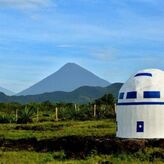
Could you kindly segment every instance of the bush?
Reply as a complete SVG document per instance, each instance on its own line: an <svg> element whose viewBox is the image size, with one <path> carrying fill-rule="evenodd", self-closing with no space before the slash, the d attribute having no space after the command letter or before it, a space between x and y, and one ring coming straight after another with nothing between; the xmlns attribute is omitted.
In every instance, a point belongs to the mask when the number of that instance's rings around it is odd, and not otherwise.
<svg viewBox="0 0 164 164"><path fill-rule="evenodd" d="M13 116L9 115L0 115L0 123L11 123L15 122L15 118Z"/></svg>
<svg viewBox="0 0 164 164"><path fill-rule="evenodd" d="M33 107L29 108L26 106L24 109L19 111L19 116L17 122L18 123L27 124L25 123L32 122L32 117L35 112L36 112L34 108Z"/></svg>
<svg viewBox="0 0 164 164"><path fill-rule="evenodd" d="M92 120L93 118L93 111L90 109L86 107L83 107L83 108L79 110L76 114L75 119L78 120L83 120L81 121L88 120Z"/></svg>
<svg viewBox="0 0 164 164"><path fill-rule="evenodd" d="M142 150L141 150L134 154L134 157L138 158L140 161L146 161L153 162L157 160L158 158L160 159L164 159L164 150L159 148L146 148Z"/></svg>
<svg viewBox="0 0 164 164"><path fill-rule="evenodd" d="M66 120L73 119L71 120L75 119L76 115L76 112L74 108L62 108L60 109L59 110L59 119L64 120Z"/></svg>
<svg viewBox="0 0 164 164"><path fill-rule="evenodd" d="M66 155L64 151L59 151L61 152L55 152L52 154L54 159L63 160L67 159L66 158Z"/></svg>

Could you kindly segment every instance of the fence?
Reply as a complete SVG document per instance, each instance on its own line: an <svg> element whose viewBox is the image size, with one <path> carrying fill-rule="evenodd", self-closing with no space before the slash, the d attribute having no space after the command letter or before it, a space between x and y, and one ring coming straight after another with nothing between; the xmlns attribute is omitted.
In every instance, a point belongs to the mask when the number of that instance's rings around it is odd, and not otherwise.
<svg viewBox="0 0 164 164"><path fill-rule="evenodd" d="M83 105L77 104L54 104L56 105L48 104L38 104L34 103L36 104L20 105L12 107L11 103L10 105L10 109L8 105L5 111L3 107L2 109L0 104L0 123L4 123L15 122L20 123L35 122L50 121L71 120L87 120L111 118L115 118L115 109L113 109L113 105L105 104L98 104L100 105L94 104L87 104Z"/></svg>

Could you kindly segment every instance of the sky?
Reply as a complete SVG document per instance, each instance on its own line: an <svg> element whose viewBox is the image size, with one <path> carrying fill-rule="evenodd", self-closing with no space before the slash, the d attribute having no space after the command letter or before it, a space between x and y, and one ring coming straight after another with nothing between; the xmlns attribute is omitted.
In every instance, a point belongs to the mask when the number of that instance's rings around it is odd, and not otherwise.
<svg viewBox="0 0 164 164"><path fill-rule="evenodd" d="M55 72L66 63L71 62L76 63L89 70L102 78L111 82L124 82L128 79L130 75L140 70L147 68L155 68L164 69L164 0L0 0L0 86L11 90L15 92L19 92L39 81L51 74Z"/></svg>

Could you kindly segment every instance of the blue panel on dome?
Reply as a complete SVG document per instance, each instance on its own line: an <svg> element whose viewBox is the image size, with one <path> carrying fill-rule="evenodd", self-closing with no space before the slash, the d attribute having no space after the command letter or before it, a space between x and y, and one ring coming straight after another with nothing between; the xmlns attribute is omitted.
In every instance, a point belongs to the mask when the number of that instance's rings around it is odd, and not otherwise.
<svg viewBox="0 0 164 164"><path fill-rule="evenodd" d="M164 102L125 102L123 103L117 103L118 106L123 106L136 105L164 105Z"/></svg>
<svg viewBox="0 0 164 164"><path fill-rule="evenodd" d="M144 132L144 121L137 121L136 130L138 132Z"/></svg>
<svg viewBox="0 0 164 164"><path fill-rule="evenodd" d="M124 97L124 92L121 92L119 95L119 99L123 99Z"/></svg>
<svg viewBox="0 0 164 164"><path fill-rule="evenodd" d="M144 91L144 98L160 98L160 92L158 91Z"/></svg>
<svg viewBox="0 0 164 164"><path fill-rule="evenodd" d="M133 92L128 92L126 98L129 99L133 99L137 98L137 92L135 91L131 91Z"/></svg>
<svg viewBox="0 0 164 164"><path fill-rule="evenodd" d="M140 76L147 76L152 77L152 74L150 73L139 73L135 75L135 77Z"/></svg>

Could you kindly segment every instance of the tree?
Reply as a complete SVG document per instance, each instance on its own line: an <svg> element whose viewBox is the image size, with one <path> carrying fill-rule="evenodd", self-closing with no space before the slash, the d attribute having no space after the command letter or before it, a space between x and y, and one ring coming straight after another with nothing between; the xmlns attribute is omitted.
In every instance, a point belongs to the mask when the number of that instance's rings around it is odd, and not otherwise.
<svg viewBox="0 0 164 164"><path fill-rule="evenodd" d="M98 117L102 117L105 118L106 116L109 117L115 117L115 105L116 101L112 94L106 94L100 98L96 100L95 101L95 102L99 109L98 113ZM105 107L102 107L103 106Z"/></svg>

